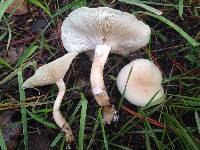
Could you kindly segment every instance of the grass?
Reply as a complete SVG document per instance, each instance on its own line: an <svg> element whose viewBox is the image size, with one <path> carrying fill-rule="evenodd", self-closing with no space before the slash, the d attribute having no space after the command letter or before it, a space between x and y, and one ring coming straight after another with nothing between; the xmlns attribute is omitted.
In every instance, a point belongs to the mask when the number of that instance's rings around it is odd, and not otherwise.
<svg viewBox="0 0 200 150"><path fill-rule="evenodd" d="M22 66L20 66L18 70L18 78L19 92L20 96L21 108L21 113L22 117L21 120L22 118L23 132L24 138L23 138L25 150L28 150L28 134L27 125L27 121L26 108L24 104L25 102L25 92L23 88L22 87L23 81L22 70Z"/></svg>
<svg viewBox="0 0 200 150"><path fill-rule="evenodd" d="M148 5L144 4L144 3L139 1L125 0L121 0L119 1L123 2L134 5L141 7L151 12L156 14L157 15L161 15L162 13L162 12Z"/></svg>
<svg viewBox="0 0 200 150"><path fill-rule="evenodd" d="M190 44L195 47L196 47L200 44L195 40L189 35L185 32L179 27L175 24L169 20L164 17L160 16L147 12L142 12L144 13L155 18L160 20L168 25L178 32L178 33L186 39L187 39Z"/></svg>
<svg viewBox="0 0 200 150"><path fill-rule="evenodd" d="M51 17L52 15L50 9L47 4L47 3L44 2L44 4L41 4L43 3L37 0L27 0L34 5L35 5L39 7L43 10L45 10L43 11L47 13L47 15Z"/></svg>
<svg viewBox="0 0 200 150"><path fill-rule="evenodd" d="M108 147L108 143L105 130L103 119L101 109L100 109L98 113L99 113L100 118L99 118L102 131L104 144L106 150L110 149Z"/></svg>
<svg viewBox="0 0 200 150"><path fill-rule="evenodd" d="M0 6L1 10L0 11L0 20L1 20L4 14L4 13L9 6L14 0L9 0L7 1L1 1Z"/></svg>
<svg viewBox="0 0 200 150"><path fill-rule="evenodd" d="M4 139L1 129L0 130L0 141L1 149L3 150L7 150L7 149Z"/></svg>
<svg viewBox="0 0 200 150"><path fill-rule="evenodd" d="M46 146L62 150L68 147L65 141L64 135L55 124L52 118L52 108L57 92L56 86L37 87L37 89L29 89L25 91L22 88L23 81L29 77L34 71L34 69L67 53L62 46L60 38L60 26L65 17L73 10L83 6L93 7L106 6L122 10L130 13L134 13L139 19L144 21L150 25L152 31L150 44L142 49L140 53L142 57L152 59L162 72L164 78L163 85L166 95L166 99L164 103L150 108L144 109L131 105L118 91L116 85L116 78L118 73L123 66L134 59L136 54L132 54L126 57L114 55L110 55L105 68L104 76L107 90L114 105L119 106L118 110L119 120L107 126L103 123L101 110L91 95L89 79L90 69L91 63L84 54L80 54L74 61L65 77L65 82L67 86L66 94L62 103L61 111L70 125L76 138L74 145L70 145L72 149L96 149L100 150L105 149L123 149L127 150L134 149L161 149L171 150L175 149L196 150L200 148L200 119L199 115L200 111L200 88L199 84L200 78L200 67L199 63L200 49L199 44L200 36L200 17L199 15L200 5L191 0L187 1L180 0L174 1L158 0L154 1L130 0L111 1L105 0L94 0L90 1L80 0L75 0L65 4L57 0L52 1L30 0L28 2L31 8L29 13L22 16L15 16L3 13L12 1L10 0L0 2L0 49L0 108L1 114L8 110L15 110L15 121L22 125L22 135L18 136L15 149L19 149L22 144L25 149L29 149L29 142L36 146L38 145L28 139L30 135L40 135L46 133L50 141ZM31 24L39 19L47 20L47 26L37 33L31 33ZM23 49L23 54L13 62L6 57L14 48ZM5 150L7 142L4 134L5 126L2 126L0 130L0 143L1 149ZM10 123L11 128L15 124Z"/></svg>
<svg viewBox="0 0 200 150"><path fill-rule="evenodd" d="M84 133L85 125L86 117L87 105L88 103L83 93L81 93L81 99L82 103L81 101L82 105L81 113L80 124L79 139L79 148L77 149L82 150L84 149Z"/></svg>

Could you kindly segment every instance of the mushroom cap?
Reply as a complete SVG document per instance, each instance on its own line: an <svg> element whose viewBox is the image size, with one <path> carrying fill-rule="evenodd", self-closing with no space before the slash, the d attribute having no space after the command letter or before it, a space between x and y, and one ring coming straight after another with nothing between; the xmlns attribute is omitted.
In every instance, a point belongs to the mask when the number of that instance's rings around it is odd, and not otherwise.
<svg viewBox="0 0 200 150"><path fill-rule="evenodd" d="M147 59L136 59L121 69L121 70L118 75L117 80L117 86L121 94L123 94L127 80L128 78L128 83L127 84L124 96L129 102L138 106L144 106L149 103L152 98L154 99L151 102L148 106L152 106L161 103L164 99L164 92L163 88L161 84L162 80L162 75L160 71L155 65L155 64L150 61ZM130 74L129 80L128 77L129 75ZM131 70L132 67L132 72Z"/></svg>
<svg viewBox="0 0 200 150"><path fill-rule="evenodd" d="M49 63L42 66L36 70L35 74L24 82L23 87L24 88L30 88L38 86L42 86L46 85L53 84L59 81L59 80L64 78L64 76L68 70L72 61L77 55L79 53L69 53Z"/></svg>
<svg viewBox="0 0 200 150"><path fill-rule="evenodd" d="M120 54L125 54L121 51L129 48L129 51L135 51L144 46L148 43L151 31L149 26L138 20L134 15L107 7L91 8L83 7L73 11L69 15L64 21L61 28L61 38L65 49L69 52L75 51L79 53L88 50L95 49L96 45L102 45L107 44L112 47L111 53L112 52Z"/></svg>

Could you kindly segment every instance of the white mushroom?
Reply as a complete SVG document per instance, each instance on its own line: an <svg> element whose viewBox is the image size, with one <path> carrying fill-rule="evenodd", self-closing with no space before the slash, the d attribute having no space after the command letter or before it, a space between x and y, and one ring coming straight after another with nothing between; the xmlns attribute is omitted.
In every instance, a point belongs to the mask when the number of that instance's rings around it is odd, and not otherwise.
<svg viewBox="0 0 200 150"><path fill-rule="evenodd" d="M125 93L124 94L124 97L130 102L138 106L144 106L148 104L148 107L161 103L164 99L164 92L163 88L161 84L162 80L162 75L160 71L155 65L154 63L153 63L147 59L136 59L121 69L120 73L118 74L117 81L117 86L121 94ZM126 88L125 90L125 86L126 84Z"/></svg>
<svg viewBox="0 0 200 150"><path fill-rule="evenodd" d="M95 50L94 60L93 61L90 78L92 90L98 104L103 107L104 113L104 121L108 123L112 121L114 116L115 110L109 102L109 98L105 89L103 77L103 69L110 51L114 53L123 54L129 53L125 49L135 51L144 46L148 43L150 34L150 30L149 26L138 20L134 15L124 12L106 7L92 8L82 7L72 12L64 21L62 25L61 32L61 36L65 49L70 52L76 52L80 53L89 50Z"/></svg>
<svg viewBox="0 0 200 150"><path fill-rule="evenodd" d="M58 94L54 103L53 110L53 117L58 126L65 132L65 134L67 142L71 142L74 141L74 136L70 127L60 112L60 107L62 100L63 97L65 93L66 88L65 84L63 80L64 76L68 70L72 61L77 55L79 53L74 52L73 53L69 53L45 65L44 65L36 70L35 74L24 82L23 87L24 88L31 88L33 87L47 85L56 83L59 89Z"/></svg>

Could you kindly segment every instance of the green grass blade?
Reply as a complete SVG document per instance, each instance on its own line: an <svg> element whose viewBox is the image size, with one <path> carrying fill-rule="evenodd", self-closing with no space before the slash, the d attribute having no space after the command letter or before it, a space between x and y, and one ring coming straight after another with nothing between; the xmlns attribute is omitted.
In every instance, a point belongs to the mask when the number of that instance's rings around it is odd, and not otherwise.
<svg viewBox="0 0 200 150"><path fill-rule="evenodd" d="M195 117L197 125L199 132L200 134L200 118L196 110L195 112Z"/></svg>
<svg viewBox="0 0 200 150"><path fill-rule="evenodd" d="M46 121L42 118L36 115L35 115L29 111L27 109L27 112L33 119L42 124L50 128L57 129L57 126L54 124Z"/></svg>
<svg viewBox="0 0 200 150"><path fill-rule="evenodd" d="M65 136L63 136L61 145L60 146L60 150L66 150L66 148L64 148L65 142L66 141Z"/></svg>
<svg viewBox="0 0 200 150"><path fill-rule="evenodd" d="M6 77L2 80L0 81L0 85L4 84L8 81L10 80L17 75L17 71L19 71L17 69L12 72Z"/></svg>
<svg viewBox="0 0 200 150"><path fill-rule="evenodd" d="M82 7L86 5L86 1L84 0L79 0L75 1L65 5L65 6L60 9L59 10L58 12L54 13L51 17L51 21L49 21L48 25L40 32L39 36L41 36L41 33L42 35L53 22L54 24L54 19L53 18L58 16L62 14L67 11L67 10L76 8L78 5L78 7Z"/></svg>
<svg viewBox="0 0 200 150"><path fill-rule="evenodd" d="M124 89L121 97L119 101L118 108L119 110L120 108L123 104L124 97L126 90L129 79L132 72L133 67L131 67L131 68L128 75Z"/></svg>
<svg viewBox="0 0 200 150"><path fill-rule="evenodd" d="M81 7L85 7L87 4L86 0L76 0L73 2L72 3L80 2L78 3L71 8L73 10L75 10Z"/></svg>
<svg viewBox="0 0 200 150"><path fill-rule="evenodd" d="M145 138L146 148L147 150L151 150L150 138L149 137L147 125L145 123Z"/></svg>
<svg viewBox="0 0 200 150"><path fill-rule="evenodd" d="M7 150L7 149L3 136L1 129L0 130L0 146L2 150Z"/></svg>
<svg viewBox="0 0 200 150"><path fill-rule="evenodd" d="M149 11L158 15L161 15L162 13L162 12L156 9L141 2L137 0L133 1L134 0L119 0L119 1L134 5L141 7Z"/></svg>
<svg viewBox="0 0 200 150"><path fill-rule="evenodd" d="M50 146L51 147L55 147L56 145L64 135L64 133L59 133L53 141Z"/></svg>
<svg viewBox="0 0 200 150"><path fill-rule="evenodd" d="M24 144L25 150L28 150L28 138L27 123L26 108L24 102L25 104L25 92L23 88L22 89L23 81L22 70L22 66L20 66L20 68L18 70L18 79L19 91L20 95L21 109L22 120L23 130L24 140Z"/></svg>
<svg viewBox="0 0 200 150"><path fill-rule="evenodd" d="M40 1L36 0L28 0L29 2L39 7L45 11L50 17L52 16L51 12L49 8L44 6Z"/></svg>
<svg viewBox="0 0 200 150"><path fill-rule="evenodd" d="M0 81L0 85L4 84L13 78L17 75L18 69L17 69L12 72L2 80ZM26 64L23 66L23 70L24 69L32 65L32 66L36 66L36 62L31 62Z"/></svg>
<svg viewBox="0 0 200 150"><path fill-rule="evenodd" d="M135 121L135 117L132 118L122 126L119 130L114 136L110 137L108 143L109 141L109 143L113 141L119 137L124 134L126 134L126 132L131 131L137 123L139 121ZM134 123L135 124L132 123L133 121Z"/></svg>
<svg viewBox="0 0 200 150"><path fill-rule="evenodd" d="M117 150L121 149L124 150L134 150L131 148L129 148L125 146L112 143L107 142L109 143L108 144L112 146L117 148Z"/></svg>
<svg viewBox="0 0 200 150"><path fill-rule="evenodd" d="M7 31L6 31L1 35L0 36L0 41L1 41L6 37L7 33Z"/></svg>
<svg viewBox="0 0 200 150"><path fill-rule="evenodd" d="M159 141L154 131L153 131L149 122L145 121L144 123L146 128L148 128L148 131L149 133L153 138L156 144L158 149L161 150L163 149L162 146L161 142Z"/></svg>
<svg viewBox="0 0 200 150"><path fill-rule="evenodd" d="M106 0L98 0L100 4L104 6L104 7L108 6L108 3L107 5Z"/></svg>
<svg viewBox="0 0 200 150"><path fill-rule="evenodd" d="M81 103L82 105L81 100L76 107L70 118L71 118L69 122L69 124L71 124L75 121L76 117L75 116L81 107Z"/></svg>
<svg viewBox="0 0 200 150"><path fill-rule="evenodd" d="M45 113L46 114L52 112L52 109L48 108L50 109L47 108L43 108L45 109L34 110L32 111L36 114L41 113Z"/></svg>
<svg viewBox="0 0 200 150"><path fill-rule="evenodd" d="M103 137L104 141L104 145L106 150L109 150L108 145L107 137L106 136L104 125L104 121L103 120L101 110L103 109L100 109L98 113L99 113L100 117L100 122L102 130Z"/></svg>
<svg viewBox="0 0 200 150"><path fill-rule="evenodd" d="M2 16L5 18L5 22L7 26L8 32L8 39L7 46L6 50L8 50L12 36L12 34L10 26L5 16Z"/></svg>
<svg viewBox="0 0 200 150"><path fill-rule="evenodd" d="M80 125L79 138L79 148L77 149L82 150L83 150L84 146L83 148L84 142L84 133L85 125L86 117L87 105L88 103L83 93L81 93L82 108L81 111Z"/></svg>
<svg viewBox="0 0 200 150"><path fill-rule="evenodd" d="M1 19L3 16L6 10L9 6L14 0L8 0L4 1L1 1L0 4L0 22L1 20Z"/></svg>
<svg viewBox="0 0 200 150"><path fill-rule="evenodd" d="M166 113L164 113L165 118L167 122L171 128L180 139L181 141L179 142L185 146L183 147L189 148L187 149L199 150L198 145L197 147L196 143L191 134L187 129L182 127L180 123L177 121L175 117L173 117Z"/></svg>
<svg viewBox="0 0 200 150"><path fill-rule="evenodd" d="M100 113L99 113L98 114L98 115L96 119L94 127L92 133L93 133L91 137L90 141L87 147L87 150L90 150L94 140L96 133L97 128L98 130L99 123ZM98 113L99 111L98 109Z"/></svg>
<svg viewBox="0 0 200 150"><path fill-rule="evenodd" d="M77 1L72 2L68 4L67 4L63 7L57 12L52 15L52 18L56 17L60 15L66 11L72 8L72 9L76 7L77 6L84 6L85 5L85 1L81 0L77 0Z"/></svg>
<svg viewBox="0 0 200 150"><path fill-rule="evenodd" d="M15 67L16 68L20 66L20 65L26 61L26 59L28 59L35 51L38 47L39 46L34 46L34 43L33 43L27 48L26 49L23 54L20 58Z"/></svg>
<svg viewBox="0 0 200 150"><path fill-rule="evenodd" d="M179 15L182 19L183 11L183 0L179 0Z"/></svg>
<svg viewBox="0 0 200 150"><path fill-rule="evenodd" d="M5 59L0 58L0 65L2 65L8 68L12 69L11 65L4 60Z"/></svg>
<svg viewBox="0 0 200 150"><path fill-rule="evenodd" d="M199 43L184 31L178 26L169 20L162 16L159 16L152 13L146 12L141 12L147 15L151 16L157 19L158 19L171 27L176 31L183 37L193 46L198 46L199 44Z"/></svg>

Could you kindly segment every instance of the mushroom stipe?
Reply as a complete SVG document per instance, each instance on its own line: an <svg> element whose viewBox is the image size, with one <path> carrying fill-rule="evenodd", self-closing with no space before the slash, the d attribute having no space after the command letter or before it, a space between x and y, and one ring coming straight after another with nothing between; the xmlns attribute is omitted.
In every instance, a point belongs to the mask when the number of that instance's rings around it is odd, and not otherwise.
<svg viewBox="0 0 200 150"><path fill-rule="evenodd" d="M103 70L107 59L110 52L122 55L126 55L139 49L145 46L149 41L151 31L149 26L138 20L134 15L107 7L92 8L82 7L71 12L66 18L63 23L61 29L61 37L63 44L65 48L68 52L75 52L79 53L84 52L90 50L94 50L95 52L91 70L90 79L92 91L95 98L98 104L104 108L105 107L107 108L103 110L105 123L111 123L115 117L116 111L110 103L108 95L105 89L104 81L103 76ZM107 110L110 108L109 112Z"/></svg>

